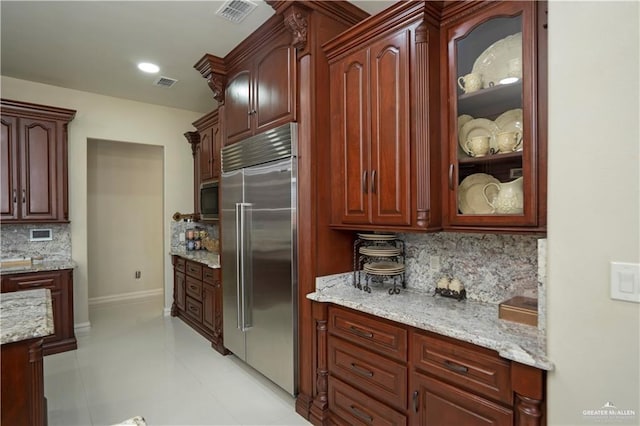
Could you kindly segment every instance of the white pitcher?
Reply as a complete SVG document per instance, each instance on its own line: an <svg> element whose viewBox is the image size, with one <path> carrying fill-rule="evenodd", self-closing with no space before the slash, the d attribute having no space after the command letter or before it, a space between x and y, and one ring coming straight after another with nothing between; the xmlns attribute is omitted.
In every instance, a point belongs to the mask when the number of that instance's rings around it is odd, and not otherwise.
<svg viewBox="0 0 640 426"><path fill-rule="evenodd" d="M488 183L483 188L483 195L485 200L492 208L492 214L523 214L523 176L510 182L502 183ZM498 190L498 193L493 200L488 199L486 190L491 186L495 186Z"/></svg>

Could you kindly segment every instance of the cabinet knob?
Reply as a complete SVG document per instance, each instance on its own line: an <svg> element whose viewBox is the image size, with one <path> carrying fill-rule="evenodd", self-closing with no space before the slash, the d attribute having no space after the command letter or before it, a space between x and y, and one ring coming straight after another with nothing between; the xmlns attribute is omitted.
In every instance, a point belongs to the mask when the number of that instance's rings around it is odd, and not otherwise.
<svg viewBox="0 0 640 426"><path fill-rule="evenodd" d="M419 391L414 391L413 394L412 398L413 402L413 409L415 413L417 413L419 409Z"/></svg>

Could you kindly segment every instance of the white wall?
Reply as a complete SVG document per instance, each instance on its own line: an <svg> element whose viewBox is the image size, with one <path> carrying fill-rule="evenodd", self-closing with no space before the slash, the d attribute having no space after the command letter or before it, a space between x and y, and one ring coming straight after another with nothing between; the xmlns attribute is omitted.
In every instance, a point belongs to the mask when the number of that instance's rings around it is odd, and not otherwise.
<svg viewBox="0 0 640 426"><path fill-rule="evenodd" d="M550 66L548 240L548 352L557 369L548 376L548 419L550 425L607 424L616 423L615 419L598 419L583 415L583 410L597 410L610 401L619 409L635 410L635 417L623 419L622 424L640 424L640 304L610 300L609 295L609 261L640 262L639 87L639 2L551 2L549 7Z"/></svg>
<svg viewBox="0 0 640 426"><path fill-rule="evenodd" d="M128 297L153 294L163 294L164 278L163 234L169 231L164 227L163 214L163 148L159 146L96 140L90 139L87 147L88 225L88 248L89 304L124 300ZM136 271L142 272L139 279L134 278Z"/></svg>
<svg viewBox="0 0 640 426"><path fill-rule="evenodd" d="M169 254L170 246L169 224L173 213L177 211L185 212L193 210L193 165L190 147L183 136L184 132L193 129L191 123L202 115L198 113L120 99L2 76L1 81L1 96L5 98L78 110L76 116L69 126L69 171L70 213L72 240L72 255L78 266L74 273L75 321L77 325L88 325L88 270L87 227L87 139L98 139L164 146L164 203L163 210L165 231L163 243L165 294L165 308L170 307L172 294L172 267Z"/></svg>

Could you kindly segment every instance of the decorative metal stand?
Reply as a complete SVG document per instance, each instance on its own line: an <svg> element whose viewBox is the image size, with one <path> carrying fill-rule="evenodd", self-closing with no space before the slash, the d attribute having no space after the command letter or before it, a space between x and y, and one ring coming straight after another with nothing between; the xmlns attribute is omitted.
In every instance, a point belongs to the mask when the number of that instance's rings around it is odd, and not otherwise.
<svg viewBox="0 0 640 426"><path fill-rule="evenodd" d="M436 288L434 293L433 296L435 297L436 294L441 296L455 299L459 301L466 299L466 291L467 290L463 289L459 292L454 290L450 290L445 288Z"/></svg>
<svg viewBox="0 0 640 426"><path fill-rule="evenodd" d="M354 242L353 261L353 286L359 289L371 293L371 288L370 283L378 283L382 285L392 280L392 287L387 291L391 295L400 293L400 287L406 288L405 274L404 270L397 273L390 273L378 272L374 273L363 270L363 265L368 262L385 261L392 261L403 264L405 259L405 246L404 241L397 239L374 240L357 238ZM360 253L360 248L373 246L391 246L400 249L399 254L390 256L373 256ZM364 287L362 284L362 276L364 273Z"/></svg>

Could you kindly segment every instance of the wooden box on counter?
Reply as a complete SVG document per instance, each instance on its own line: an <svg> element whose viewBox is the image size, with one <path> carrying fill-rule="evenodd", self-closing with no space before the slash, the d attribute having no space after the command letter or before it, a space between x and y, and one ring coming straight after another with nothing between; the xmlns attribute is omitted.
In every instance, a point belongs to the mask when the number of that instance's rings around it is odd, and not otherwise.
<svg viewBox="0 0 640 426"><path fill-rule="evenodd" d="M499 304L499 318L506 320L525 324L533 326L538 326L538 304L536 299L520 296L516 296Z"/></svg>

